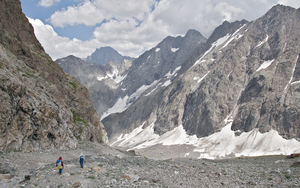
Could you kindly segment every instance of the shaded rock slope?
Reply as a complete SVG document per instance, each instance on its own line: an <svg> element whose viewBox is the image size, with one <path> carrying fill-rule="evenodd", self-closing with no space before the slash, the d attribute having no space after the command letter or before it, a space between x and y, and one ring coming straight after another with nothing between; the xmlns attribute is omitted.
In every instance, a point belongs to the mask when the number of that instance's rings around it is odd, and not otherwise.
<svg viewBox="0 0 300 188"><path fill-rule="evenodd" d="M128 133L141 126L151 134L161 135L181 125L188 135L195 135L199 137L205 137L219 131L231 122L231 130L235 131L236 135L256 129L263 133L273 130L277 131L283 138L288 139L294 138L300 141L300 102L299 98L300 76L299 52L300 46L299 40L300 18L300 10L281 5L276 5L260 18L251 22L244 21L230 23L226 22L216 29L204 45L198 47L183 65L176 76L167 77L152 85L129 107L121 113L112 114L103 120L110 139L114 141L121 135ZM152 139L144 135L144 140L139 143L130 142L132 147Z"/></svg>
<svg viewBox="0 0 300 188"><path fill-rule="evenodd" d="M123 80L126 76L132 64L132 60L122 58L120 61L116 60L115 62L113 57L108 62L104 59L98 60L101 62L106 62L106 64L93 63L89 63L77 57L70 55L70 56L58 59L56 61L62 68L65 72L70 74L77 78L82 84L86 86L89 92L91 100L92 101L97 112L101 114L114 104L114 98L116 90L120 85ZM97 56L98 50L96 50L91 56Z"/></svg>
<svg viewBox="0 0 300 188"><path fill-rule="evenodd" d="M0 150L9 151L30 151L43 149L60 148L74 148L78 145L78 140L86 140L96 142L107 143L107 139L106 132L102 123L100 122L98 113L94 109L87 90L79 81L72 76L65 74L61 68L45 53L43 48L34 35L33 28L28 21L21 9L21 4L19 0L2 0L0 3L0 107Z"/></svg>

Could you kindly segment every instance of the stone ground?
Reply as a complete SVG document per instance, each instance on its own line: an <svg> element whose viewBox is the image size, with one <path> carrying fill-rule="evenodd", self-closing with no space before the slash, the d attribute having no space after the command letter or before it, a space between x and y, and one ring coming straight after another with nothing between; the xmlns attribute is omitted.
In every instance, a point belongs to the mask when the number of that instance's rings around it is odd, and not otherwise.
<svg viewBox="0 0 300 188"><path fill-rule="evenodd" d="M0 187L46 187L50 188L79 187L183 187L278 187L300 187L300 158L295 158L291 159L284 156L270 156L246 158L240 158L217 160L212 160L185 158L176 158L163 160L151 159L147 157L119 151L103 145L87 142L79 143L78 149L61 151L55 150L25 153L19 152L2 152L0 155ZM55 169L55 161L60 156L62 157L65 167L62 175L58 174L58 170ZM80 169L79 160L79 156L82 151L85 156L85 167Z"/></svg>

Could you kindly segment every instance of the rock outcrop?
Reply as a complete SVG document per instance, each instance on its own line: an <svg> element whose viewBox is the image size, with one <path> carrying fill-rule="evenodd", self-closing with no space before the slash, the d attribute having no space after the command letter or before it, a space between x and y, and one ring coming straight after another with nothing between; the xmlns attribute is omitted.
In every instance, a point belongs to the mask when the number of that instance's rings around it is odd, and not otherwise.
<svg viewBox="0 0 300 188"><path fill-rule="evenodd" d="M43 149L60 148L75 148L79 140L88 140L94 142L107 143L107 139L106 132L97 112L94 109L87 90L79 81L72 76L64 73L62 69L45 53L43 48L34 35L33 28L28 21L21 9L21 4L19 0L2 0L0 3L0 107L0 151L30 151Z"/></svg>

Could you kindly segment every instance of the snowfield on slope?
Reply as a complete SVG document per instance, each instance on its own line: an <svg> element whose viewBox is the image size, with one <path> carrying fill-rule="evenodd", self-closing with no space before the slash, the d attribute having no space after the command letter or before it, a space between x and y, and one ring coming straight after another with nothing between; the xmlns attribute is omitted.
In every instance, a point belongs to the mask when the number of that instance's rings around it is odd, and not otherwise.
<svg viewBox="0 0 300 188"><path fill-rule="evenodd" d="M162 135L158 135L154 133L154 123L143 129L143 125L139 126L130 133L120 135L116 141L111 144L112 147L125 148L128 150L136 150L148 148L156 145L169 146L185 146L189 145L194 147L193 152L198 154L198 158L215 159L231 157L250 156L277 155L286 155L300 152L300 142L294 139L288 140L285 139L280 136L277 131L273 130L265 133L261 133L256 129L251 130L253 131L243 133L238 136L235 136L235 132L231 130L231 123L229 123L220 131L206 137L199 138L195 135L191 136L187 134L182 125Z"/></svg>

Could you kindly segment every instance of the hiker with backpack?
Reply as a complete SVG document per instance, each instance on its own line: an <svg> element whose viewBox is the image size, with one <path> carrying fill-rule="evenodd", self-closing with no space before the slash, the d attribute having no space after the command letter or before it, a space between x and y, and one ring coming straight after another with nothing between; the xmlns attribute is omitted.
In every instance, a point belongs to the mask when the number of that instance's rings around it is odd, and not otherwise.
<svg viewBox="0 0 300 188"><path fill-rule="evenodd" d="M62 174L63 169L64 165L63 164L62 157L58 157L60 158L56 161L56 169L59 169L59 173Z"/></svg>
<svg viewBox="0 0 300 188"><path fill-rule="evenodd" d="M85 167L84 166L84 158L83 153L81 153L79 158L81 159L79 160L81 168Z"/></svg>

